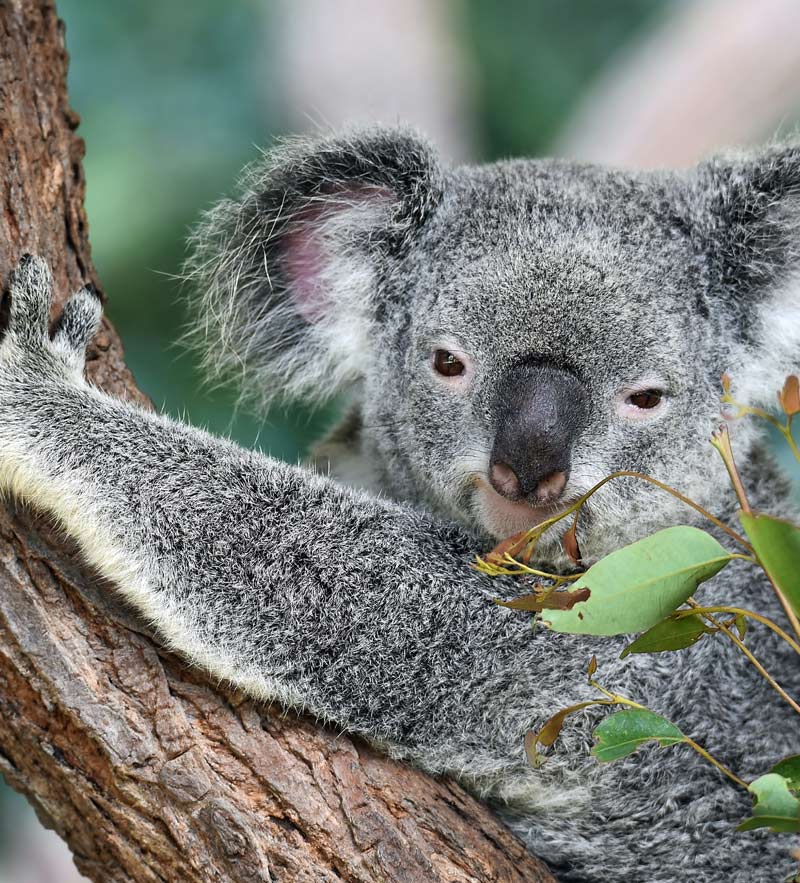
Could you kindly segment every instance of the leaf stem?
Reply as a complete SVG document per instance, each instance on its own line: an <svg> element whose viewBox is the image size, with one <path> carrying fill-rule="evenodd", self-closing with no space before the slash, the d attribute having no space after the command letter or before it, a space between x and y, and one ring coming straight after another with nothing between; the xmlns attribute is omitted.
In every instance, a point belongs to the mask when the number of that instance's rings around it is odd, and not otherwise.
<svg viewBox="0 0 800 883"><path fill-rule="evenodd" d="M791 430L791 425L792 417L790 416L785 426L779 426L780 429L796 460L800 463L800 452L794 439Z"/></svg>
<svg viewBox="0 0 800 883"><path fill-rule="evenodd" d="M625 705L641 710L650 711L647 707L621 695L613 693L593 679L589 678L588 683L600 692L609 698L613 703Z"/></svg>
<svg viewBox="0 0 800 883"><path fill-rule="evenodd" d="M714 524L749 552L753 552L752 546L748 543L746 539L690 498L665 483L646 474L630 470L619 470L607 476L596 484L563 511L532 528L525 536L520 538L519 542L507 550L510 555L516 547L520 551L529 543L539 539L544 532L559 521L573 513L577 513L588 499L610 481L622 477L630 477L645 481L656 486L672 495Z"/></svg>
<svg viewBox="0 0 800 883"><path fill-rule="evenodd" d="M730 480L741 508L748 515L752 514L752 510L749 504L743 484L734 460L728 429L724 424L713 435L711 442L712 446L718 451L728 472Z"/></svg>
<svg viewBox="0 0 800 883"><path fill-rule="evenodd" d="M704 748L688 736L683 735L685 743L698 753L702 757L713 765L735 783L746 790L749 785L735 774L728 768L714 757Z"/></svg>
<svg viewBox="0 0 800 883"><path fill-rule="evenodd" d="M769 673L739 637L729 628L710 613L700 614L709 622L722 632L741 650L771 687L791 706L794 711L800 714L800 706ZM691 598L686 601L697 613L703 608Z"/></svg>
<svg viewBox="0 0 800 883"><path fill-rule="evenodd" d="M760 567L760 563L754 555L750 555L738 553L729 553L729 557L732 559L737 559L746 561Z"/></svg>
<svg viewBox="0 0 800 883"><path fill-rule="evenodd" d="M698 606L690 610L678 610L673 614L681 618L698 614L729 613L735 616L741 616L755 620L766 626L785 641L800 656L800 645L792 637L769 618L750 610L736 607L718 605L720 606Z"/></svg>
<svg viewBox="0 0 800 883"><path fill-rule="evenodd" d="M507 562L508 566L504 566L494 561L488 561L480 556L476 556L477 565L472 565L478 570L489 575L531 575L554 581L554 589L564 583L572 582L580 578L584 573L566 574L556 574L535 569L515 559L512 555L505 553L502 558Z"/></svg>
<svg viewBox="0 0 800 883"><path fill-rule="evenodd" d="M742 510L746 514L752 516L752 510L747 499L734 459L727 426L723 426L713 435L712 444L721 456L728 472ZM762 568L773 588L795 632L800 639L800 620L782 591L772 576L759 560L758 563ZM786 428L768 414L757 409L747 409L748 413L756 414L771 422L786 435ZM751 546L750 551L754 552Z"/></svg>
<svg viewBox="0 0 800 883"><path fill-rule="evenodd" d="M760 565L770 582L796 635L800 638L800 620L782 591L768 571Z"/></svg>
<svg viewBox="0 0 800 883"><path fill-rule="evenodd" d="M788 415L786 422L782 423L772 415L762 409L744 405L736 402L728 393L721 398L724 403L732 405L737 408L737 413L733 415L733 419L739 419L744 416L748 415L757 417L766 421L782 433L796 460L800 463L800 453L791 433L791 429L793 414Z"/></svg>
<svg viewBox="0 0 800 883"><path fill-rule="evenodd" d="M721 400L723 403L732 405L737 408L737 413L729 418L737 420L744 416L755 416L767 421L779 430L784 426L771 414L765 410L751 406L743 405L736 401L729 395L724 395Z"/></svg>

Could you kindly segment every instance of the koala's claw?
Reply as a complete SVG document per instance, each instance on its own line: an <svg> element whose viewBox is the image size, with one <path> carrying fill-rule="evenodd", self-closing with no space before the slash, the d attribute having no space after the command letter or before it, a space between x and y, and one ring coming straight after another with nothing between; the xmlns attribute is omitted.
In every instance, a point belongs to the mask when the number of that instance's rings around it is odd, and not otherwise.
<svg viewBox="0 0 800 883"><path fill-rule="evenodd" d="M50 304L52 299L52 277L47 263L41 258L27 254L22 257L12 275L9 286L11 297L9 325L8 331L24 345L40 340L47 335Z"/></svg>
<svg viewBox="0 0 800 883"><path fill-rule="evenodd" d="M57 324L53 342L55 348L68 355L78 356L82 359L87 346L98 329L102 314L102 307L98 297L90 286L86 286L71 296L65 305Z"/></svg>
<svg viewBox="0 0 800 883"><path fill-rule="evenodd" d="M9 288L11 299L8 333L21 349L28 351L39 351L49 349L67 363L68 367L78 371L82 371L86 347L99 327L102 311L100 300L89 285L81 289L68 300L57 323L54 337L50 342L48 330L53 284L50 270L46 262L40 257L25 255L20 261L11 278Z"/></svg>

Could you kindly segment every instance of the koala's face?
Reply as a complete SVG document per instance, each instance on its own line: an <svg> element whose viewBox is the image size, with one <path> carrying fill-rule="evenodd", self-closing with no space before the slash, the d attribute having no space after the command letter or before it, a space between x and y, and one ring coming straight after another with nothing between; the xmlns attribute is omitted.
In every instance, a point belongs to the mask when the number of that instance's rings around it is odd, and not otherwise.
<svg viewBox="0 0 800 883"><path fill-rule="evenodd" d="M800 298L797 293L800 151L795 145L710 162L689 172L639 175L559 162L519 161L442 173L429 147L407 132L375 130L359 135L288 144L250 175L243 198L217 206L197 233L193 270L203 290L203 325L215 364L243 374L262 395L302 393L315 399L356 383L362 413L364 446L395 496L426 503L497 539L544 521L615 470L646 472L715 510L730 499L721 462L708 441L720 421L721 374L728 371L741 401L772 400L800 351ZM662 526L693 520L685 505L642 481L626 477L606 485L585 507L577 533L583 556L589 560ZM736 426L739 451L747 454L753 438L749 428ZM558 558L558 530L545 554Z"/></svg>
<svg viewBox="0 0 800 883"><path fill-rule="evenodd" d="M382 324L374 369L365 375L364 422L366 435L389 466L388 477L400 494L422 498L498 539L529 527L554 514L615 470L646 472L708 502L710 484L722 475L708 437L720 421L720 375L729 369L724 333L705 308L708 284L703 260L674 215L664 209L650 184L607 172L550 163L520 162L457 173L446 183L443 201L425 236L386 283L406 309ZM672 498L630 478L607 486L585 510L582 550L614 544L677 518Z"/></svg>

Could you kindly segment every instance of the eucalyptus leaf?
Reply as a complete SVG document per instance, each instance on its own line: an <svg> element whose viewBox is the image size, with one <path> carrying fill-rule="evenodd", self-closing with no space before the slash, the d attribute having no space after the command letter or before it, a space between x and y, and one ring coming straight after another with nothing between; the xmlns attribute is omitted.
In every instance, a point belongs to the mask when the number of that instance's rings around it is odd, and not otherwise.
<svg viewBox="0 0 800 883"><path fill-rule="evenodd" d="M562 709L554 714L546 721L538 732L528 731L524 739L524 749L531 764L535 767L540 766L543 759L538 750L539 745L548 747L553 745L560 733L567 717L583 709L595 706L612 704L607 700L587 700ZM596 660L593 655L592 660Z"/></svg>
<svg viewBox="0 0 800 883"><path fill-rule="evenodd" d="M713 632L698 614L678 617L672 616L655 625L626 647L621 654L621 659L632 653L648 653L680 650L691 646L707 633Z"/></svg>
<svg viewBox="0 0 800 883"><path fill-rule="evenodd" d="M752 815L738 826L737 830L746 831L767 826L777 832L789 833L800 832L800 799L791 793L787 779L779 774L772 772L758 778L750 784L749 789L755 797Z"/></svg>
<svg viewBox="0 0 800 883"><path fill-rule="evenodd" d="M795 791L800 791L800 755L794 755L785 758L777 763L770 771L779 775L786 779L790 790Z"/></svg>
<svg viewBox="0 0 800 883"><path fill-rule="evenodd" d="M706 532L690 526L676 526L665 529L616 551L599 561L569 587L574 594L588 588L589 597L563 610L547 610L542 612L540 621L555 631L580 634L613 635L641 631L651 628L664 619L691 596L699 584L715 576L733 557L719 542Z"/></svg>
<svg viewBox="0 0 800 883"><path fill-rule="evenodd" d="M591 751L600 762L609 762L622 758L632 753L645 743L655 740L662 748L684 742L686 737L674 724L659 715L647 710L636 709L617 712L606 717L595 729L593 734L597 742Z"/></svg>
<svg viewBox="0 0 800 883"><path fill-rule="evenodd" d="M545 723L536 735L536 743L546 746L551 746L556 740L561 731L566 718L570 715L585 708L608 703L599 700L589 700L566 707L550 717Z"/></svg>
<svg viewBox="0 0 800 883"><path fill-rule="evenodd" d="M790 522L768 515L759 513L754 515L740 512L739 518L758 558L764 569L788 600L795 612L800 614L800 528Z"/></svg>
<svg viewBox="0 0 800 883"><path fill-rule="evenodd" d="M555 609L568 609L580 601L588 599L590 592L586 589L575 592L567 590L550 590L539 591L507 601L496 599L495 604L512 609L539 613L544 610Z"/></svg>

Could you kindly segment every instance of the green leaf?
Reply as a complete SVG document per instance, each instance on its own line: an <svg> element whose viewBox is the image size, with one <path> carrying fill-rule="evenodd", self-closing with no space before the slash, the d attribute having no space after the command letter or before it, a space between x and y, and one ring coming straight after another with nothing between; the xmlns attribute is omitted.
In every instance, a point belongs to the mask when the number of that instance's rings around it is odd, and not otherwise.
<svg viewBox="0 0 800 883"><path fill-rule="evenodd" d="M653 741L664 747L684 742L686 737L674 724L659 715L647 710L626 710L609 715L596 727L593 734L598 743L591 750L600 762L608 762L616 760L631 754L646 742Z"/></svg>
<svg viewBox="0 0 800 883"><path fill-rule="evenodd" d="M781 776L787 780L788 788L793 791L800 791L800 755L794 755L783 759L776 764L770 771Z"/></svg>
<svg viewBox="0 0 800 883"><path fill-rule="evenodd" d="M800 832L800 800L790 792L787 778L773 772L762 776L752 782L749 787L755 798L752 816L740 824L736 830L745 831L768 826L774 831L787 833Z"/></svg>
<svg viewBox="0 0 800 883"><path fill-rule="evenodd" d="M672 616L655 625L626 647L621 654L621 659L631 653L649 653L667 651L674 651L686 648L694 644L705 634L713 632L698 614L678 617Z"/></svg>
<svg viewBox="0 0 800 883"><path fill-rule="evenodd" d="M731 560L731 555L717 540L702 530L687 526L677 526L665 529L616 551L596 563L570 587L573 594L588 588L589 597L564 610L547 610L541 614L541 621L555 631L580 634L613 635L646 630L660 622L691 596L699 584L715 575Z"/></svg>
<svg viewBox="0 0 800 883"><path fill-rule="evenodd" d="M788 521L764 514L749 515L740 511L739 518L758 558L764 569L786 597L796 613L800 614L800 528Z"/></svg>

